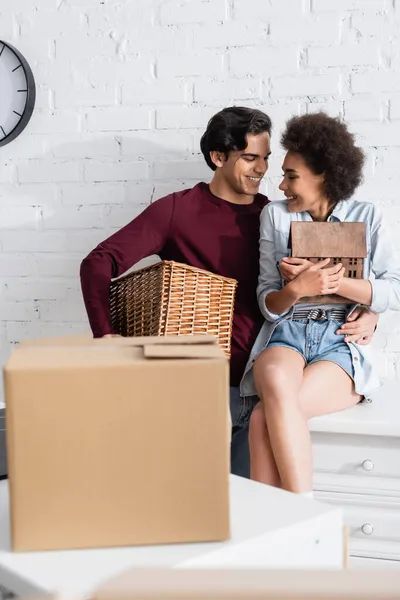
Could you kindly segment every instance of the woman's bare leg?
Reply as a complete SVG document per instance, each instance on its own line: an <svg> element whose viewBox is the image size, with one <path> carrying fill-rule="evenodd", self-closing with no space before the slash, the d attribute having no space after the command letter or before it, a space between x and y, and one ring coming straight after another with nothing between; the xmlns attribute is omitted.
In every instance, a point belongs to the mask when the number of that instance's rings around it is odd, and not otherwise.
<svg viewBox="0 0 400 600"><path fill-rule="evenodd" d="M254 364L254 376L256 388L264 408L266 420L271 446L283 488L295 492L307 492L312 490L312 454L311 441L306 419L300 406L299 399L304 367L304 359L297 351L284 347L272 347L266 349L257 359ZM260 468L253 465L253 469Z"/></svg>
<svg viewBox="0 0 400 600"><path fill-rule="evenodd" d="M250 479L266 484L277 487L281 487L281 483L270 442L263 405L260 401L254 409L250 417L249 434L250 462Z"/></svg>
<svg viewBox="0 0 400 600"><path fill-rule="evenodd" d="M308 419L313 417L340 411L350 407L358 403L361 399L360 395L355 392L353 379L338 365L329 361L319 361L306 367L304 373L299 396L299 403L304 416Z"/></svg>

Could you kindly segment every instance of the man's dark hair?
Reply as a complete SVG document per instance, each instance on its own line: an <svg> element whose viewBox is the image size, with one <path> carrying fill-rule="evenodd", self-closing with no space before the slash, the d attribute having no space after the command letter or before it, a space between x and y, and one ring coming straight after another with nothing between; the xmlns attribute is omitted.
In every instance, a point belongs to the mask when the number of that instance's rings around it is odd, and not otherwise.
<svg viewBox="0 0 400 600"><path fill-rule="evenodd" d="M200 147L208 166L215 172L217 166L211 161L210 152L215 151L223 152L227 158L231 151L245 150L247 143L246 136L249 134L260 134L266 132L271 135L272 124L269 117L260 110L243 107L229 107L222 110L212 117L208 123L207 128L201 139Z"/></svg>
<svg viewBox="0 0 400 600"><path fill-rule="evenodd" d="M345 124L338 118L333 118L322 112L294 117L289 120L282 135L281 143L285 150L300 154L310 169L316 174L325 173L324 192L334 206L340 201L350 198L362 180L362 172L364 161L364 153L355 143L354 135L349 132Z"/></svg>

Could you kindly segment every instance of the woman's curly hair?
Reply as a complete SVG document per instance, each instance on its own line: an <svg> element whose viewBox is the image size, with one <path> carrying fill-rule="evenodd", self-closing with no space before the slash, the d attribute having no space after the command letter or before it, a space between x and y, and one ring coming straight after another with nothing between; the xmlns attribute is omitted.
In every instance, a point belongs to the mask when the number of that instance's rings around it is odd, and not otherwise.
<svg viewBox="0 0 400 600"><path fill-rule="evenodd" d="M362 181L362 172L364 161L364 152L355 145L354 135L349 132L345 124L338 118L330 117L322 112L317 113L294 117L289 120L281 138L281 143L285 150L301 154L308 167L316 174L325 173L325 195L335 206L339 201L349 199Z"/></svg>

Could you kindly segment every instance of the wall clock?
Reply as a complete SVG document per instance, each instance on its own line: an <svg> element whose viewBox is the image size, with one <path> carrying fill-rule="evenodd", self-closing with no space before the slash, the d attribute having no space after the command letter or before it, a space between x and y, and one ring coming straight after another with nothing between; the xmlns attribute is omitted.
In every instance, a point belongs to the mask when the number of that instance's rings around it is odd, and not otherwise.
<svg viewBox="0 0 400 600"><path fill-rule="evenodd" d="M34 107L36 94L34 77L31 69L26 60L19 51L9 44L0 40L0 146L7 144L17 137L25 128L31 117Z"/></svg>

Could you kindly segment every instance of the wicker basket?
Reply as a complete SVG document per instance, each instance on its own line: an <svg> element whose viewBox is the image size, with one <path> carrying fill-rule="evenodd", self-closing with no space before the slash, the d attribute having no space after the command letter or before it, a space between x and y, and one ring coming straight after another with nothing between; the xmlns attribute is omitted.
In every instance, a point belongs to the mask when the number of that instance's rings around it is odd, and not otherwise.
<svg viewBox="0 0 400 600"><path fill-rule="evenodd" d="M124 336L162 336L167 335L212 334L218 338L220 345L229 357L230 351L234 300L237 284L236 280L219 276L207 271L172 261L163 261L112 281L110 291L110 308L113 330Z"/></svg>

